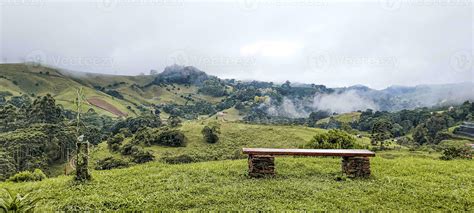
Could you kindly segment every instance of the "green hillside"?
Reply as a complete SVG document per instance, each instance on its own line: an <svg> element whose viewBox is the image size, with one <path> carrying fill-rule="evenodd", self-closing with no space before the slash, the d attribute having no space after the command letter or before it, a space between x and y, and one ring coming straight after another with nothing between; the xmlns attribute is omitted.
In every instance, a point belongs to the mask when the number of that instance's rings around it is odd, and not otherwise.
<svg viewBox="0 0 474 213"><path fill-rule="evenodd" d="M140 112L138 105L146 108L153 104L171 103L182 104L187 103L183 96L193 95L193 100L203 100L212 103L218 103L223 98L219 98L198 94L196 85L185 85L171 84L162 86L150 85L155 77L150 75L134 76L127 76L85 73L75 72L28 64L0 64L0 91L10 92L13 95L41 96L50 93L56 99L57 103L62 105L67 109L73 109L73 103L76 90L82 87L87 98L98 99L103 102L114 107L113 111L102 104L90 104L83 107L86 112L90 107L100 114L114 117L121 116L137 116ZM105 91L116 91L124 97L123 99L111 96Z"/></svg>
<svg viewBox="0 0 474 213"><path fill-rule="evenodd" d="M155 162L124 169L92 172L94 180L86 184L74 184L71 177L63 176L38 182L14 184L10 183L0 183L0 187L7 188L23 193L31 193L33 198L44 198L39 202L40 210L115 210L119 209L190 210L338 210L380 211L389 210L414 211L474 211L474 195L472 191L474 180L472 162L467 160L444 161L433 159L433 156L426 154L413 155L405 152L392 152L380 154L372 160L373 177L367 180L336 180L340 173L340 158L303 158L281 157L276 159L277 173L276 178L266 179L253 179L246 176L247 160L233 160L175 165L164 164Z"/></svg>
<svg viewBox="0 0 474 213"><path fill-rule="evenodd" d="M346 113L330 116L332 117L325 118L317 121L317 124L329 123L330 118L334 118L337 121L344 123L348 123L358 121L360 117L361 113L359 112L352 112L350 113Z"/></svg>
<svg viewBox="0 0 474 213"><path fill-rule="evenodd" d="M186 156L195 161L202 161L231 159L246 158L241 153L241 148L246 147L263 147L286 148L297 148L305 144L315 135L321 133L326 132L327 130L297 126L256 125L230 122L219 122L221 131L219 143L213 144L209 144L204 141L201 132L202 129L210 120L192 121L184 122L180 129L185 135L188 141L186 147L171 147L157 146L143 147L153 152L157 159L166 159ZM92 155L94 161L109 156L118 156L114 153L110 153L107 148L107 145L104 143L99 145ZM366 144L371 140L366 138L359 139L360 144ZM131 138L127 138L125 143L130 142Z"/></svg>

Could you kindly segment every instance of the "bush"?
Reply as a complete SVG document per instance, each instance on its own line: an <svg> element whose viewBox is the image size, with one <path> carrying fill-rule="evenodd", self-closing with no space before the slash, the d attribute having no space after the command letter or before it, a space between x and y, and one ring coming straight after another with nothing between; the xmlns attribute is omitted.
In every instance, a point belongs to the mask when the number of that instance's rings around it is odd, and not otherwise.
<svg viewBox="0 0 474 213"><path fill-rule="evenodd" d="M218 127L214 126L213 127L205 126L202 130L201 132L203 136L205 141L212 144L216 143L219 141L219 137L218 135L220 132Z"/></svg>
<svg viewBox="0 0 474 213"><path fill-rule="evenodd" d="M183 133L181 131L177 130L170 130L164 129L159 135L156 141L153 142L159 145L161 145L175 147L182 147L186 146L187 140L187 139Z"/></svg>
<svg viewBox="0 0 474 213"><path fill-rule="evenodd" d="M409 137L403 136L405 137L401 137L397 138L397 144L404 146L410 146L414 145L414 141Z"/></svg>
<svg viewBox="0 0 474 213"><path fill-rule="evenodd" d="M436 133L436 135L434 141L435 144L439 144L441 141L450 139L451 137L451 136L448 132L442 131L444 132L440 132Z"/></svg>
<svg viewBox="0 0 474 213"><path fill-rule="evenodd" d="M133 153L138 151L139 149L138 147L132 144L128 144L124 145L121 149L121 154L124 155L132 155Z"/></svg>
<svg viewBox="0 0 474 213"><path fill-rule="evenodd" d="M443 141L440 145L442 149L442 156L439 158L443 160L462 159L472 159L471 147L467 145L466 144L467 141L452 141L446 140L448 141Z"/></svg>
<svg viewBox="0 0 474 213"><path fill-rule="evenodd" d="M116 168L123 168L128 167L129 163L121 159L119 159L112 157L107 157L103 159L97 161L97 164L95 168L97 170L108 170Z"/></svg>
<svg viewBox="0 0 474 213"><path fill-rule="evenodd" d="M154 129L146 127L138 131L135 135L131 141L131 143L136 145L142 143L147 146L149 146L153 144L153 141L155 141L159 134L159 129Z"/></svg>
<svg viewBox="0 0 474 213"><path fill-rule="evenodd" d="M136 163L144 163L155 160L154 159L154 155L149 151L143 150L137 150L137 151L132 153L132 161Z"/></svg>
<svg viewBox="0 0 474 213"><path fill-rule="evenodd" d="M121 129L125 128L125 129L129 130L130 133L135 133L141 129L146 127L153 128L157 128L161 126L161 121L159 117L154 115L143 115L145 116L134 117L130 117L125 120L120 121L114 124L111 128L111 132L115 134L119 133Z"/></svg>
<svg viewBox="0 0 474 213"><path fill-rule="evenodd" d="M35 169L33 172L27 171L23 171L16 174L9 178L8 180L14 182L23 182L36 181L40 181L46 178L46 176L43 172L43 171L39 169Z"/></svg>
<svg viewBox="0 0 474 213"><path fill-rule="evenodd" d="M120 146L125 138L123 134L121 133L115 135L114 136L109 138L107 141L108 146L111 151L118 151L120 148Z"/></svg>
<svg viewBox="0 0 474 213"><path fill-rule="evenodd" d="M179 117L175 115L170 115L167 121L167 122L169 126L175 128L175 127L179 127L180 126L182 122L179 118Z"/></svg>
<svg viewBox="0 0 474 213"><path fill-rule="evenodd" d="M0 212L31 212L35 212L35 208L37 204L41 199L41 198L34 199L30 199L29 196L31 194L27 194L23 196L21 194L15 193L7 189L4 190L7 192L6 195L2 195L0 198Z"/></svg>
<svg viewBox="0 0 474 213"><path fill-rule="evenodd" d="M356 139L352 136L344 131L340 130L333 129L326 133L315 135L313 138L304 148L325 149L347 149L354 148Z"/></svg>

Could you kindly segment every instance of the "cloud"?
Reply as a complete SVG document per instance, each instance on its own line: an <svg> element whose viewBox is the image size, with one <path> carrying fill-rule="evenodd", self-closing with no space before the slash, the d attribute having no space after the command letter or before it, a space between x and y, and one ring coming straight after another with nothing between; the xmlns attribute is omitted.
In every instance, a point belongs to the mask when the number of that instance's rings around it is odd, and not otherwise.
<svg viewBox="0 0 474 213"><path fill-rule="evenodd" d="M117 74L136 75L142 72L148 73L150 69L162 70L169 65L169 58L174 56L176 52L183 52L190 62L198 61L197 67L213 75L241 79L257 76L259 80L281 82L288 80L295 82L323 84L333 87L362 84L375 88L382 88L392 85L409 85L473 81L472 60L472 13L472 5L414 4L404 3L399 7L386 7L378 1L365 2L339 1L323 1L324 4L260 1L253 7L244 7L236 1L114 1L110 4L106 3L67 1L40 1L41 5L24 3L12 4L2 4L0 24L1 60L5 62L21 62L33 51L43 51L51 58L74 59L107 58L114 63L110 66L94 66L82 63L64 63L57 65L72 70ZM249 54L253 63L233 63L242 59ZM471 61L459 63L461 59Z"/></svg>
<svg viewBox="0 0 474 213"><path fill-rule="evenodd" d="M302 45L296 42L288 41L261 41L246 45L245 45L239 50L243 56L253 56L258 55L266 57L286 57L290 56L294 54L302 48Z"/></svg>
<svg viewBox="0 0 474 213"><path fill-rule="evenodd" d="M378 110L379 107L371 100L363 97L359 95L355 90L349 90L341 93L331 94L319 94L315 95L313 103L313 107L320 110L334 112L338 113L353 112L359 110L364 110L369 109Z"/></svg>
<svg viewBox="0 0 474 213"><path fill-rule="evenodd" d="M282 104L278 106L273 105L269 105L270 101L266 103L268 107L267 112L269 115L273 116L277 116L293 118L297 118L308 117L308 116L310 112L307 111L303 108L305 108L304 104L300 101L294 100L292 100L284 96Z"/></svg>

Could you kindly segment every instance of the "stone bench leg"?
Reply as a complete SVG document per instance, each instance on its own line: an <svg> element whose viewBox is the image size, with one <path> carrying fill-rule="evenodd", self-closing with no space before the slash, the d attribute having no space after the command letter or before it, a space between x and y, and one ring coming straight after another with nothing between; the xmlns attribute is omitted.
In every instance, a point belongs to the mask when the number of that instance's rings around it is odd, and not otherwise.
<svg viewBox="0 0 474 213"><path fill-rule="evenodd" d="M370 161L368 157L343 157L342 162L342 172L346 174L348 177L352 178L356 178L361 177L365 178L369 177L371 173L370 168Z"/></svg>
<svg viewBox="0 0 474 213"><path fill-rule="evenodd" d="M275 170L274 156L268 155L249 155L248 159L249 169L249 176L252 177L257 177L257 178L269 176L274 176L275 174L274 170Z"/></svg>

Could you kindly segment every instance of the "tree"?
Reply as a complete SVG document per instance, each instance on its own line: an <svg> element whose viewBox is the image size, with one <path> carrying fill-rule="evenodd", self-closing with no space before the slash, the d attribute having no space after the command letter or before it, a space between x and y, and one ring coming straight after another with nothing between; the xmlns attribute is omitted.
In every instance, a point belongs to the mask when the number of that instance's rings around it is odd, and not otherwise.
<svg viewBox="0 0 474 213"><path fill-rule="evenodd" d="M356 133L348 123L343 122L342 124L341 122L341 130L345 131L346 132L351 134L355 134Z"/></svg>
<svg viewBox="0 0 474 213"><path fill-rule="evenodd" d="M428 131L427 127L426 129L424 125L425 124L420 124L414 129L413 136L414 141L418 144L421 145L425 144L429 142Z"/></svg>
<svg viewBox="0 0 474 213"><path fill-rule="evenodd" d="M287 80L285 83L283 83L279 89L279 92L283 95L288 95L290 92L292 88L291 86L291 82Z"/></svg>
<svg viewBox="0 0 474 213"><path fill-rule="evenodd" d="M444 129L446 129L450 126L451 126L453 122L452 118L446 115L439 114L435 114L428 119L426 120L424 125L427 130L428 142L430 143L434 143L437 133Z"/></svg>
<svg viewBox="0 0 474 213"><path fill-rule="evenodd" d="M308 118L308 125L313 128L318 120L326 118L330 116L330 113L327 111L317 110L319 111L311 112Z"/></svg>
<svg viewBox="0 0 474 213"><path fill-rule="evenodd" d="M14 160L9 154L5 152L0 150L0 171L2 171L0 174L0 181L6 180L8 178L12 175L17 171L16 168L14 161Z"/></svg>
<svg viewBox="0 0 474 213"><path fill-rule="evenodd" d="M209 143L213 144L218 142L219 140L220 128L218 124L212 124L209 126L204 126L204 127L201 132L203 135L204 140L208 143Z"/></svg>
<svg viewBox="0 0 474 213"><path fill-rule="evenodd" d="M36 98L31 107L28 114L31 122L40 123L57 123L63 120L62 111L60 107L56 105L55 100L49 93L45 96Z"/></svg>
<svg viewBox="0 0 474 213"><path fill-rule="evenodd" d="M393 136L398 137L399 137L405 134L404 128L400 125L400 124L396 123L392 125L392 127L390 131Z"/></svg>
<svg viewBox="0 0 474 213"><path fill-rule="evenodd" d="M198 92L208 95L216 97L224 96L226 93L226 88L224 84L219 81L219 79L215 78L211 78L207 80L206 80L202 86L203 87L199 88Z"/></svg>
<svg viewBox="0 0 474 213"><path fill-rule="evenodd" d="M393 126L391 122L387 119L383 118L379 118L381 119L376 120L374 124L373 123L372 131L371 131L373 143L375 144L379 142L382 149L383 148L384 142L384 141L392 137L391 131Z"/></svg>
<svg viewBox="0 0 474 213"><path fill-rule="evenodd" d="M107 140L108 148L112 151L117 151L119 150L122 143L125 138L123 134L122 133L118 133L120 134L117 134L112 137L111 137Z"/></svg>
<svg viewBox="0 0 474 213"><path fill-rule="evenodd" d="M164 129L159 135L157 139L154 143L158 145L161 145L175 147L182 147L186 146L187 140L187 139L184 134L180 131L175 129Z"/></svg>
<svg viewBox="0 0 474 213"><path fill-rule="evenodd" d="M112 133L117 134L115 133L119 133L121 129L125 128L129 129L131 133L135 133L141 129L146 127L153 128L157 128L161 126L162 124L160 118L157 116L149 114L145 115L143 115L138 117L132 118L134 117L130 117L124 120L122 120L116 123L111 129Z"/></svg>

